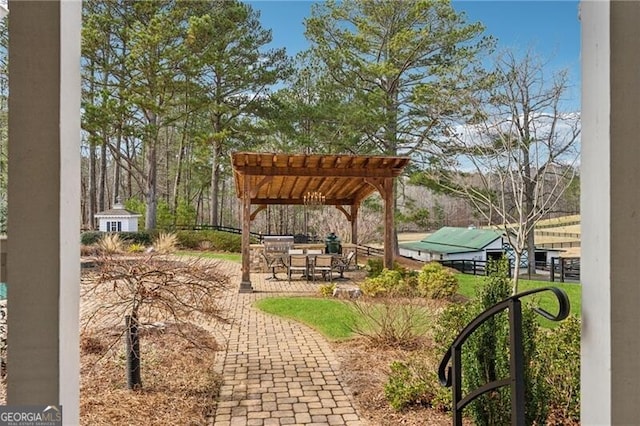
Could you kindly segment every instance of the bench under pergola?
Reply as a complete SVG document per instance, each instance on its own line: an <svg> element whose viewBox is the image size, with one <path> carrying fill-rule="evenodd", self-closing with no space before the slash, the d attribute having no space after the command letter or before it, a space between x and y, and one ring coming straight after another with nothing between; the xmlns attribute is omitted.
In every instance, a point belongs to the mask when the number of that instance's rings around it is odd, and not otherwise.
<svg viewBox="0 0 640 426"><path fill-rule="evenodd" d="M405 157L383 156L277 154L272 153L237 152L231 155L237 195L242 201L242 275L239 292L253 292L250 277L250 226L253 219L270 204L303 205L305 195L315 192L321 193L324 198L324 205L333 205L345 215L351 224L353 244L357 244L357 220L359 208L362 202L374 192L379 192L384 202L384 266L391 269L393 265L394 211L394 179L401 174L409 159Z"/></svg>

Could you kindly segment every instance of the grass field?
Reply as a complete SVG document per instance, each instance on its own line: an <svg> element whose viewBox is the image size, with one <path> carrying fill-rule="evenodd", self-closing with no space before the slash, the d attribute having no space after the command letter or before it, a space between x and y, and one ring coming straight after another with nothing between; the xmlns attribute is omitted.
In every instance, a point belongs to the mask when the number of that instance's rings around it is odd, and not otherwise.
<svg viewBox="0 0 640 426"><path fill-rule="evenodd" d="M564 290L568 297L570 302L570 313L580 318L581 312L581 285L574 283L553 283L545 281L525 280L521 279L519 282L519 292L521 292L536 288L547 287L556 287ZM459 293L468 298L472 298L475 294L476 290L482 283L483 277L464 274L458 274L459 286L460 284ZM530 296L529 298L523 300L528 301L532 301L534 304L551 313L557 313L558 305L555 296L550 292L543 292L543 293ZM541 324L545 326L553 326L552 322L545 320L541 318Z"/></svg>
<svg viewBox="0 0 640 426"><path fill-rule="evenodd" d="M549 219L541 220L537 222L537 226L542 228L543 227L554 227L563 226L577 222L580 222L580 214L576 215L571 215L565 216Z"/></svg>
<svg viewBox="0 0 640 426"><path fill-rule="evenodd" d="M237 263L241 263L241 254L239 253L212 252L202 251L179 251L175 254L179 255L190 256L212 259L217 259L231 261Z"/></svg>

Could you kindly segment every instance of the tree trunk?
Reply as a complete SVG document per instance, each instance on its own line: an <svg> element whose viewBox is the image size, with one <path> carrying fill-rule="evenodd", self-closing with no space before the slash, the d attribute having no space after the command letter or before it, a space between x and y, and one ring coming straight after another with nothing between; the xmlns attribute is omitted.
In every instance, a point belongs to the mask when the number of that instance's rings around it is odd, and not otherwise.
<svg viewBox="0 0 640 426"><path fill-rule="evenodd" d="M106 195L107 158L107 138L104 134L103 136L101 147L100 172L100 179L98 189L98 209L102 211L106 210Z"/></svg>
<svg viewBox="0 0 640 426"><path fill-rule="evenodd" d="M118 203L122 202L120 195L120 181L121 173L120 162L118 158L114 158L114 173L113 196L113 202ZM120 122L118 126L117 132L116 143L116 152L120 152L122 137L122 123Z"/></svg>
<svg viewBox="0 0 640 426"><path fill-rule="evenodd" d="M534 274L536 273L535 256L535 236L533 224L527 235L527 244L528 266L528 271L530 275Z"/></svg>
<svg viewBox="0 0 640 426"><path fill-rule="evenodd" d="M519 282L520 268L520 264L522 256L522 253L514 251L514 265L513 276L512 283L513 281L512 291L512 295L513 295L517 294L519 290L518 286Z"/></svg>
<svg viewBox="0 0 640 426"><path fill-rule="evenodd" d="M171 159L171 155L170 148L174 134L174 133L167 128L165 128L164 147L164 156L165 154L164 163L164 189L165 202L170 209L173 205L171 198L172 191L171 190L170 165ZM175 211L172 211L173 215L175 219ZM173 222L175 225L175 220Z"/></svg>
<svg viewBox="0 0 640 426"><path fill-rule="evenodd" d="M219 225L223 225L224 221L223 220L224 204L225 192L225 180L222 180L221 184L222 184L221 196L220 199L219 218L218 223Z"/></svg>
<svg viewBox="0 0 640 426"><path fill-rule="evenodd" d="M89 221L91 229L95 229L95 215L98 211L97 210L97 180L96 157L96 150L95 145L91 142L89 142L89 195Z"/></svg>
<svg viewBox="0 0 640 426"><path fill-rule="evenodd" d="M203 189L202 189L198 192L197 196L196 215L196 224L200 223L199 222L198 219L200 219L204 222L203 201Z"/></svg>
<svg viewBox="0 0 640 426"><path fill-rule="evenodd" d="M149 231L155 229L157 225L157 165L158 121L157 115L152 112L148 112L149 124L153 129L152 135L147 134L146 153L146 168L147 172L145 194L146 207L145 222L145 229Z"/></svg>
<svg viewBox="0 0 640 426"><path fill-rule="evenodd" d="M157 163L156 158L157 152L155 144L155 141L151 141L147 148L146 165L147 170L145 199L146 203L145 226L145 230L154 230L156 226L157 196L156 192L157 188L156 182L157 174Z"/></svg>
<svg viewBox="0 0 640 426"><path fill-rule="evenodd" d="M127 167L126 170L126 180L127 198L131 198L133 195L133 172L131 167ZM126 143L127 151L127 157L129 158L133 157L132 156L128 154L133 151L132 150L128 139Z"/></svg>
<svg viewBox="0 0 640 426"><path fill-rule="evenodd" d="M211 175L210 198L210 225L214 226L219 225L218 220L218 194L219 172L219 165L218 161L219 149L219 144L213 140L212 145L212 158Z"/></svg>
<svg viewBox="0 0 640 426"><path fill-rule="evenodd" d="M268 204L267 209L266 221L267 221L266 227L266 231L267 235L271 235L272 212L272 206Z"/></svg>
<svg viewBox="0 0 640 426"><path fill-rule="evenodd" d="M126 331L126 355L127 383L128 389L134 390L142 388L141 371L141 364L139 338L137 317L134 315L125 315Z"/></svg>
<svg viewBox="0 0 640 426"><path fill-rule="evenodd" d="M176 166L176 173L174 181L173 196L173 204L172 208L173 218L173 225L177 225L177 213L179 201L179 189L181 181L182 175L182 163L184 158L185 146L185 142L187 131L187 123L188 119L186 119L182 137L180 141Z"/></svg>

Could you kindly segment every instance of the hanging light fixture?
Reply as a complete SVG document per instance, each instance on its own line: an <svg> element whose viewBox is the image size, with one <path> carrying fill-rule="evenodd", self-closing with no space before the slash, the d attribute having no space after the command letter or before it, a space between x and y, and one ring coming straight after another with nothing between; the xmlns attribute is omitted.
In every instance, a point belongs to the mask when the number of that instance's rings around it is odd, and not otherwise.
<svg viewBox="0 0 640 426"><path fill-rule="evenodd" d="M326 198L320 191L308 191L303 197L303 201L305 206L309 208L317 208L325 204Z"/></svg>

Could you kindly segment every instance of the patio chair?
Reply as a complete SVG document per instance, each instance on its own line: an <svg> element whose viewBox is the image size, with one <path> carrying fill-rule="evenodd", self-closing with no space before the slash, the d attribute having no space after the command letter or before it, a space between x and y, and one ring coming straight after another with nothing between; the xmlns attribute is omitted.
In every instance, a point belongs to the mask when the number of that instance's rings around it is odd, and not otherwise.
<svg viewBox="0 0 640 426"><path fill-rule="evenodd" d="M333 280L332 274L334 257L332 255L322 254L318 254L315 258L313 265L313 272L312 270L313 281L315 281L316 273L319 272L323 275L322 276L325 281L328 274L329 278L329 282Z"/></svg>
<svg viewBox="0 0 640 426"><path fill-rule="evenodd" d="M277 280L276 271L275 273L276 268L280 262L281 261L281 257L267 254L265 252L261 252L261 256L265 263L267 269L271 269L272 275L272 276L267 278L267 280Z"/></svg>
<svg viewBox="0 0 640 426"><path fill-rule="evenodd" d="M291 254L289 257L289 261L287 267L287 273L289 282L291 281L291 277L292 273L297 271L302 273L306 280L308 280L308 267L307 256L303 254Z"/></svg>
<svg viewBox="0 0 640 426"><path fill-rule="evenodd" d="M349 270L351 264L355 258L356 251L351 251L345 256L335 258L334 268L340 272L340 276L336 279L348 279L344 275L344 271Z"/></svg>

